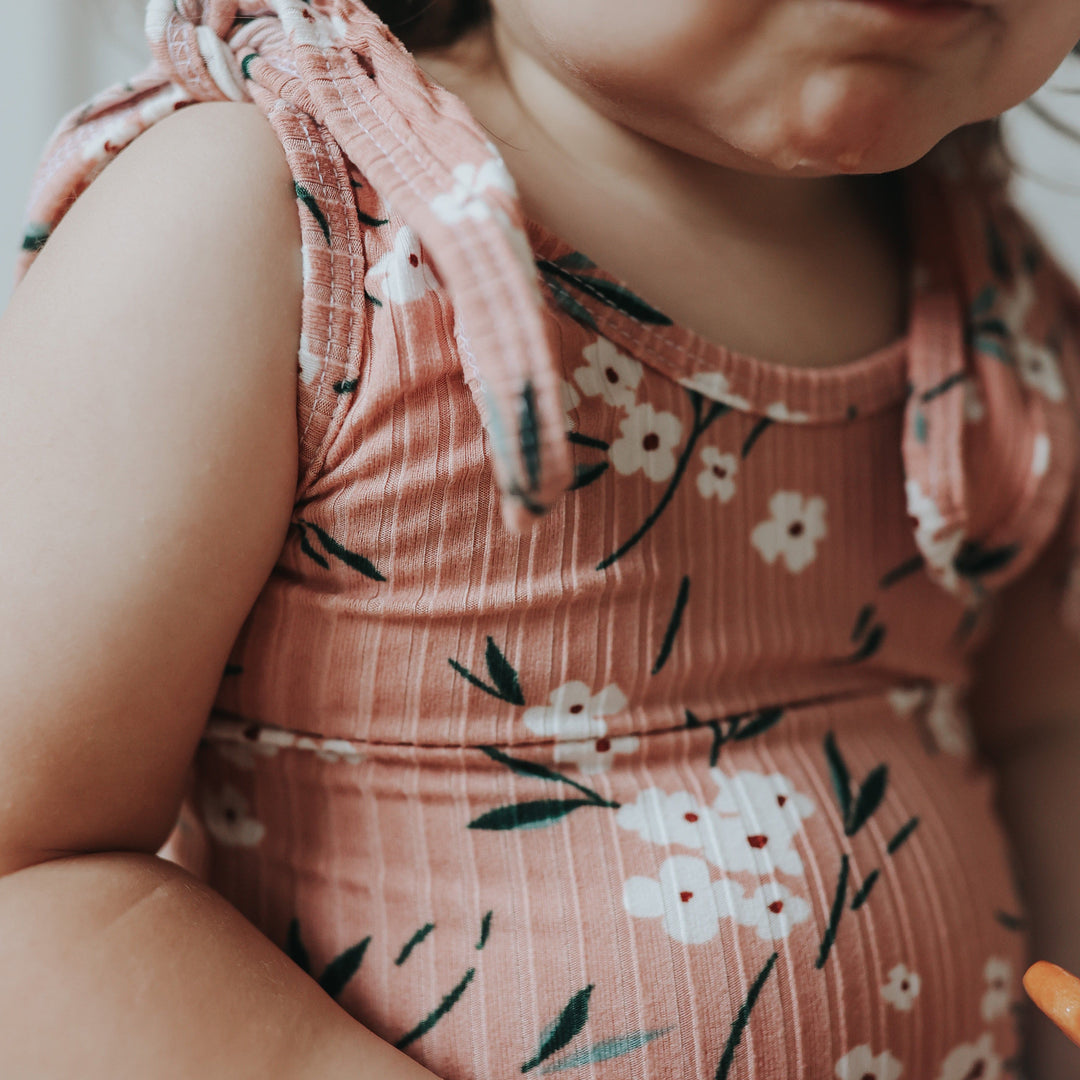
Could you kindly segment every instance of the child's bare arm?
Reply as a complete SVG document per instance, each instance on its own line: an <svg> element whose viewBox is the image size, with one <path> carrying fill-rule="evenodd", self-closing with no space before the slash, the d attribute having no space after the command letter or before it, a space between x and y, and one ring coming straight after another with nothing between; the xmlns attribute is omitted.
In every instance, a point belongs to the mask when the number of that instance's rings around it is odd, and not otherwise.
<svg viewBox="0 0 1080 1080"><path fill-rule="evenodd" d="M997 631L980 655L971 712L980 744L999 770L999 805L1014 845L1031 923L1033 959L1045 959L1073 971L1080 971L1080 646L1063 628L1060 611L1069 553L1063 536L1035 570L1003 596L997 615ZM1028 1003L1030 1074L1043 1080L1063 1080L1077 1076L1080 1052Z"/></svg>
<svg viewBox="0 0 1080 1080"><path fill-rule="evenodd" d="M176 818L183 782L235 635L276 560L288 529L297 476L295 401L301 283L298 212L285 156L265 121L249 106L206 104L163 121L111 164L61 223L0 321L0 922L0 1073L43 1080L144 1076L173 1080L251 1077L431 1080L431 1074L366 1031L224 901L155 854Z"/></svg>

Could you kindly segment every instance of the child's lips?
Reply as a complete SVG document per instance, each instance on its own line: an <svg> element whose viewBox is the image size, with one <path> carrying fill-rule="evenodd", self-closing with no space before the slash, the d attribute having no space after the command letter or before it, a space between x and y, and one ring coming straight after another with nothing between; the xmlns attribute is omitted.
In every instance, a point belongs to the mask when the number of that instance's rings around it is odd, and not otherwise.
<svg viewBox="0 0 1080 1080"><path fill-rule="evenodd" d="M1056 965L1045 961L1038 961L1029 968L1023 978L1024 988L1035 1003L1074 1043L1080 1044L1080 980Z"/></svg>

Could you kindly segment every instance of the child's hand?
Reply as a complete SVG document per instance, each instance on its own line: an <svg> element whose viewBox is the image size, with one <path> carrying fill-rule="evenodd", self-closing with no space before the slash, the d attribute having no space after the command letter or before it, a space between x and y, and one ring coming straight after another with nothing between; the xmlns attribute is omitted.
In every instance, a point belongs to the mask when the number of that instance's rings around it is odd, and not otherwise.
<svg viewBox="0 0 1080 1080"><path fill-rule="evenodd" d="M1044 961L1038 961L1029 968L1023 978L1024 988L1037 1006L1076 1044L1080 1046L1080 979L1054 964Z"/></svg>

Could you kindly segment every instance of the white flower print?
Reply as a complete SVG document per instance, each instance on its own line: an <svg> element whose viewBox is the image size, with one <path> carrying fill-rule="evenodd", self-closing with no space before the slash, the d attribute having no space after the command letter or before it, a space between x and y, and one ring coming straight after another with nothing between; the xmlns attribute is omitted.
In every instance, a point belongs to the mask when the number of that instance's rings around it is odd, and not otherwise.
<svg viewBox="0 0 1080 1080"><path fill-rule="evenodd" d="M602 717L617 713L626 707L626 698L616 684L611 684L595 695L584 682L571 681L552 691L549 696L549 706L528 708L523 715L523 722L530 731L540 736L562 740L600 739L606 734L607 726Z"/></svg>
<svg viewBox="0 0 1080 1080"><path fill-rule="evenodd" d="M265 833L265 826L256 819L248 815L248 802L241 793L231 785L226 784L216 796L208 791L204 794L202 804L203 817L210 833L222 844L241 847L254 847L260 843Z"/></svg>
<svg viewBox="0 0 1080 1080"><path fill-rule="evenodd" d="M493 187L512 195L516 192L515 184L501 157L495 155L478 167L470 163L460 164L453 169L454 186L450 192L438 195L430 203L431 210L444 222L451 225L458 224L467 217L480 221L487 220L491 215L491 204L481 196L488 189Z"/></svg>
<svg viewBox="0 0 1080 1080"><path fill-rule="evenodd" d="M581 351L586 364L576 369L573 378L580 390L587 396L601 396L609 405L630 409L634 405L637 387L643 374L641 363L623 353L611 342L601 337Z"/></svg>
<svg viewBox="0 0 1080 1080"><path fill-rule="evenodd" d="M975 747L969 721L957 688L946 683L934 687L930 696L926 716L927 725L938 749L946 753L962 757L969 757L974 753Z"/></svg>
<svg viewBox="0 0 1080 1080"><path fill-rule="evenodd" d="M680 791L669 794L658 787L641 790L634 802L622 805L616 815L616 822L621 827L638 833L644 840L659 844L677 844L698 850L705 849L706 856L713 863L720 862L718 834L721 827L719 817L713 810L698 803L690 792Z"/></svg>
<svg viewBox="0 0 1080 1080"><path fill-rule="evenodd" d="M898 1080L903 1070L902 1063L887 1050L875 1056L869 1045L862 1045L855 1048L838 1061L835 1068L836 1080Z"/></svg>
<svg viewBox="0 0 1080 1080"><path fill-rule="evenodd" d="M929 690L923 686L914 686L912 687L893 687L887 693L887 699L898 716L903 717L910 716L925 704L929 696Z"/></svg>
<svg viewBox="0 0 1080 1080"><path fill-rule="evenodd" d="M725 404L738 411L746 412L750 411L750 405L747 400L730 392L728 378L719 371L700 372L679 381L682 386L695 391L711 399Z"/></svg>
<svg viewBox="0 0 1080 1080"><path fill-rule="evenodd" d="M722 453L714 447L704 447L701 452L701 459L705 467L697 476L697 486L702 497L707 499L715 495L722 503L726 503L734 497L736 489L734 479L738 466L736 455L729 453Z"/></svg>
<svg viewBox="0 0 1080 1080"><path fill-rule="evenodd" d="M710 882L708 864L700 858L678 854L665 860L660 869L659 881L635 875L624 883L623 905L631 915L642 918L662 918L662 925L670 937L686 944L700 944L710 941L717 933L722 912L728 913L734 905L727 898L732 889L739 893L738 886L727 879Z"/></svg>
<svg viewBox="0 0 1080 1080"><path fill-rule="evenodd" d="M808 918L811 910L808 901L792 893L786 886L774 881L766 881L748 895L742 897L740 888L732 881L732 889L716 893L718 902L722 903L719 914L731 916L738 925L754 928L761 940L777 940L786 939L794 927Z"/></svg>
<svg viewBox="0 0 1080 1080"><path fill-rule="evenodd" d="M1033 442L1031 472L1035 478L1040 478L1046 474L1049 468L1051 457L1051 443L1049 437L1044 433L1038 433Z"/></svg>
<svg viewBox="0 0 1080 1080"><path fill-rule="evenodd" d="M674 415L667 412L658 412L648 402L630 407L627 417L620 423L620 437L611 444L609 454L612 464L620 474L629 475L641 470L654 482L666 481L674 472L676 465L675 448L682 437L682 422Z"/></svg>
<svg viewBox="0 0 1080 1080"><path fill-rule="evenodd" d="M888 983L881 987L881 996L898 1010L903 1011L910 1011L921 990L921 977L916 973L911 971L903 964L896 964L888 974Z"/></svg>
<svg viewBox="0 0 1080 1080"><path fill-rule="evenodd" d="M918 546L930 565L940 574L945 585L950 591L955 591L960 581L954 566L954 561L964 541L963 530L955 530L942 538L940 534L945 522L942 514L932 499L924 494L918 481L910 478L905 486L908 514L917 521L916 536Z"/></svg>
<svg viewBox="0 0 1080 1080"><path fill-rule="evenodd" d="M778 422L795 423L805 423L809 421L809 415L801 412L789 410L785 402L775 402L766 407L766 416L773 420Z"/></svg>
<svg viewBox="0 0 1080 1080"><path fill-rule="evenodd" d="M983 973L988 987L981 1000L981 1014L984 1021L990 1022L1008 1013L1013 1000L1011 988L1013 973L1012 965L1007 959L991 957L987 962Z"/></svg>
<svg viewBox="0 0 1080 1080"><path fill-rule="evenodd" d="M627 736L611 738L605 736L598 739L558 742L554 745L553 760L558 763L569 762L577 766L582 773L587 775L605 772L609 769L615 755L631 753L637 750L640 740L635 736Z"/></svg>
<svg viewBox="0 0 1080 1080"><path fill-rule="evenodd" d="M794 839L802 830L802 820L813 814L816 808L814 801L796 790L790 779L781 773L763 774L751 771L741 771L730 777L717 768L711 768L710 774L720 790L711 807L721 818L722 855L717 861L731 870L750 870L766 873L779 871L792 876L804 873L801 858L793 846Z"/></svg>
<svg viewBox="0 0 1080 1080"><path fill-rule="evenodd" d="M402 226L396 235L393 246L369 271L367 277L367 289L385 302L396 303L407 303L419 299L438 286L438 281L432 270L423 259L423 253L418 236L407 226Z"/></svg>
<svg viewBox="0 0 1080 1080"><path fill-rule="evenodd" d="M572 415L579 405L582 398L576 388L567 379L560 379L560 396L566 420L567 430L574 430L576 426L576 418Z"/></svg>
<svg viewBox="0 0 1080 1080"><path fill-rule="evenodd" d="M364 758L363 752L352 743L346 740L329 738L321 740L321 744L315 751L315 756L330 763L345 762L352 765L359 764Z"/></svg>
<svg viewBox="0 0 1080 1080"><path fill-rule="evenodd" d="M1065 383L1061 374L1057 358L1050 349L1025 337L1018 337L1016 344L1016 356L1018 372L1023 382L1040 393L1053 402L1060 402L1064 400L1066 393Z"/></svg>
<svg viewBox="0 0 1080 1080"><path fill-rule="evenodd" d="M965 420L970 423L980 423L985 417L986 411L981 392L970 379L965 381L964 388L964 412Z"/></svg>
<svg viewBox="0 0 1080 1080"><path fill-rule="evenodd" d="M937 1080L972 1080L976 1077L980 1080L997 1080L1001 1075L1001 1058L994 1052L992 1034L984 1033L976 1043L960 1044L951 1051L942 1063Z"/></svg>
<svg viewBox="0 0 1080 1080"><path fill-rule="evenodd" d="M755 526L751 535L751 542L768 564L773 564L781 557L790 573L800 573L816 559L818 542L825 537L827 531L825 521L826 504L824 499L818 496L807 498L796 492L778 491L772 497L768 506L773 517Z"/></svg>

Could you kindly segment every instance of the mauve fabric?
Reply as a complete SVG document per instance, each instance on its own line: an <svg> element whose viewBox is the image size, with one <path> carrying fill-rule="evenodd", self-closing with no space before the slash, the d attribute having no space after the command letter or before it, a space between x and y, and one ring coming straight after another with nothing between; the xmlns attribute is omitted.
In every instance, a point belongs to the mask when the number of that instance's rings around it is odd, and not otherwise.
<svg viewBox="0 0 1080 1080"><path fill-rule="evenodd" d="M950 145L903 177L914 244L910 333L871 356L823 370L795 369L734 353L680 326L523 212L497 149L460 100L434 84L363 4L154 0L147 16L155 67L71 116L47 152L32 198L24 271L73 200L130 141L171 111L205 100L252 100L275 128L293 169L304 244L303 338L297 382L301 456L293 531L234 648L167 854L206 879L363 1023L446 1080L503 1080L530 1073L609 1080L994 1079L1013 1059L1027 937L988 769L973 749L962 706L971 652L992 620L992 593L1027 570L1060 527L1080 538L1077 498L1080 302L1022 220ZM1080 579L1063 592L1061 633L1080 626Z"/></svg>

